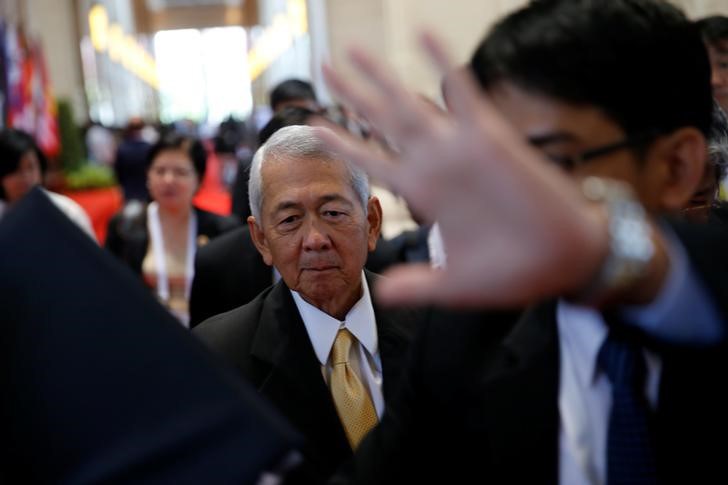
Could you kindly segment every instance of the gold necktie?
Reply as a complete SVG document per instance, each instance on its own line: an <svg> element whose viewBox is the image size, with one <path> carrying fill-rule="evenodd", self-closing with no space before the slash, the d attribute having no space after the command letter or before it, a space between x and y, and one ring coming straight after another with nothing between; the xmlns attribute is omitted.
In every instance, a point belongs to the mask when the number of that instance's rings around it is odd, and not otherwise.
<svg viewBox="0 0 728 485"><path fill-rule="evenodd" d="M360 380L349 364L349 355L352 344L355 338L347 329L340 329L335 339L330 358L332 366L330 381L331 393L339 416L351 447L355 450L368 431L377 424L378 420L376 412L370 396Z"/></svg>

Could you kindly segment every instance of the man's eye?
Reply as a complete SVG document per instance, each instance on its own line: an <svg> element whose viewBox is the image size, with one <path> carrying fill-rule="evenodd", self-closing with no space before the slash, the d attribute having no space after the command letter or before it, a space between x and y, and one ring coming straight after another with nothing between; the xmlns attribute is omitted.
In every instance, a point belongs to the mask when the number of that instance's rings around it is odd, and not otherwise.
<svg viewBox="0 0 728 485"><path fill-rule="evenodd" d="M280 224L285 225L289 225L294 223L298 220L298 216L292 215L290 216L289 216L280 221Z"/></svg>
<svg viewBox="0 0 728 485"><path fill-rule="evenodd" d="M326 210L328 211L324 211L324 215L328 217L337 218L344 215L344 213L339 211L333 210Z"/></svg>

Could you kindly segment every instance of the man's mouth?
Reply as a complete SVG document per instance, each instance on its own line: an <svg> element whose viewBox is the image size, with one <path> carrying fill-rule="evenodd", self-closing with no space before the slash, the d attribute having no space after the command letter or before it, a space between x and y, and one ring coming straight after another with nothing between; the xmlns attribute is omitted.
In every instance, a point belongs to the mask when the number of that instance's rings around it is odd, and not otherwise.
<svg viewBox="0 0 728 485"><path fill-rule="evenodd" d="M304 270L320 272L336 269L336 266L332 265L322 265L318 266L311 266L304 268Z"/></svg>

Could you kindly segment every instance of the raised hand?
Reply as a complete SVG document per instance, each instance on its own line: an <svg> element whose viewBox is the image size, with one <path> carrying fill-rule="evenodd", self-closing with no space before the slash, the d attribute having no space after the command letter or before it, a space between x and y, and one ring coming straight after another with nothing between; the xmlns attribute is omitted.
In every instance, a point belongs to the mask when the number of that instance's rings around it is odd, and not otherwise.
<svg viewBox="0 0 728 485"><path fill-rule="evenodd" d="M366 88L356 87L327 66L324 71L329 86L339 97L365 116L395 147L396 153L383 152L341 130L322 132L321 136L332 148L369 171L373 177L389 185L423 216L439 221L448 257L447 270L434 270L424 265L408 265L393 269L377 290L382 299L391 303L429 303L464 306L505 306L525 304L539 298L577 289L593 276L607 252L608 236L604 215L600 209L587 202L574 182L544 160L498 113L465 70L454 68L440 44L431 36L423 36L424 47L441 73L447 76L450 113L437 113L415 94L406 90L390 71L362 50L351 50L350 61L367 84Z"/></svg>

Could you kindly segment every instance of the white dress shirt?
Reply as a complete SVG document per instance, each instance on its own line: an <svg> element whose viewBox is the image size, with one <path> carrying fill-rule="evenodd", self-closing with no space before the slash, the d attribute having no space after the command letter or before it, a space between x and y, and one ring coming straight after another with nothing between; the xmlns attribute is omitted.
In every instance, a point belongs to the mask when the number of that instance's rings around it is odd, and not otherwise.
<svg viewBox="0 0 728 485"><path fill-rule="evenodd" d="M343 321L338 320L305 301L296 291L290 290L305 326L317 357L321 365L321 369L324 380L328 383L330 378L332 367L329 361L329 356L334 342L339 329L346 328L355 336L357 341L351 347L349 364L369 392L379 419L384 411L384 401L382 391L382 369L378 346L378 337L375 317L367 282L362 270L362 296L358 301L349 311Z"/></svg>
<svg viewBox="0 0 728 485"><path fill-rule="evenodd" d="M606 456L607 430L611 405L611 385L605 373L599 370L597 363L598 353L608 334L608 329L600 313L592 308L576 306L560 301L557 308L557 322L559 334L560 360L560 379L558 401L560 420L559 443L559 483L563 485L589 484L598 485L606 483ZM658 357L645 351L648 372L645 392L649 403L654 407L657 401L661 363Z"/></svg>
<svg viewBox="0 0 728 485"><path fill-rule="evenodd" d="M598 353L608 334L608 328L600 313L592 308L573 305L560 299L557 308L557 318L560 358L560 373L558 403L560 419L559 442L559 482L563 485L587 484L598 485L606 483L606 455L608 423L611 406L611 385L607 377L597 366ZM667 232L670 267L666 281L656 299L648 305L621 309L625 322L639 327L650 334L667 341L695 344L708 344L722 339L725 327L714 305L690 266L687 254L679 242ZM647 374L645 396L654 409L657 405L661 367L661 361L658 356L645 351Z"/></svg>

